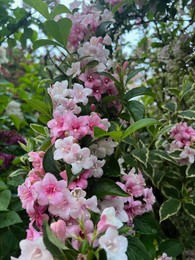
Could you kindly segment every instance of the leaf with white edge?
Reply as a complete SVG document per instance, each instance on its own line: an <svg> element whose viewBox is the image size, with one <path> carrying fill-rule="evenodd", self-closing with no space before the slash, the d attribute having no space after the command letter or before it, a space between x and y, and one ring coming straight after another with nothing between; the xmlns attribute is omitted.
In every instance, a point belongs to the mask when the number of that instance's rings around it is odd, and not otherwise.
<svg viewBox="0 0 195 260"><path fill-rule="evenodd" d="M150 126L150 125L159 124L159 123L156 119L148 118L143 118L145 119L140 119L140 120L133 123L127 128L122 136L122 140L126 138L129 134L130 135L138 130L142 129L142 128Z"/></svg>
<svg viewBox="0 0 195 260"><path fill-rule="evenodd" d="M186 170L186 177L193 178L191 177L195 177L195 163L191 164L189 164Z"/></svg>
<svg viewBox="0 0 195 260"><path fill-rule="evenodd" d="M24 0L25 3L29 5L41 14L47 19L51 18L50 17L50 14L49 13L47 4L41 0Z"/></svg>
<svg viewBox="0 0 195 260"><path fill-rule="evenodd" d="M93 185L92 185L89 191L90 196L96 195L98 199L102 198L108 195L114 196L129 197L130 195L121 189L115 182L110 179L104 178L103 178L99 180Z"/></svg>
<svg viewBox="0 0 195 260"><path fill-rule="evenodd" d="M15 224L22 223L22 221L17 213L13 211L9 211L7 212L1 212L0 215L0 229L3 228L8 227Z"/></svg>
<svg viewBox="0 0 195 260"><path fill-rule="evenodd" d="M191 217L194 219L195 219L195 205L194 204L185 202L183 205L183 208L186 213Z"/></svg>
<svg viewBox="0 0 195 260"><path fill-rule="evenodd" d="M72 13L66 6L62 4L57 4L59 5L56 5L51 13L51 19L53 19L58 15L63 13L67 13L72 14Z"/></svg>
<svg viewBox="0 0 195 260"><path fill-rule="evenodd" d="M162 192L166 198L171 198L180 199L180 192L177 188L173 186L168 183L163 183L162 185L161 183L162 190L161 188Z"/></svg>
<svg viewBox="0 0 195 260"><path fill-rule="evenodd" d="M129 260L149 260L150 258L148 253L145 247L141 241L136 237L129 236L127 237L128 241L128 246L127 251L126 253Z"/></svg>
<svg viewBox="0 0 195 260"><path fill-rule="evenodd" d="M11 178L21 175L23 175L28 173L26 170L22 169L17 169L17 170L13 172L8 176Z"/></svg>
<svg viewBox="0 0 195 260"><path fill-rule="evenodd" d="M9 190L4 190L0 192L0 211L7 211L7 209L9 205L11 197L11 191Z"/></svg>
<svg viewBox="0 0 195 260"><path fill-rule="evenodd" d="M151 160L154 159L154 161L156 157L161 159L161 161L165 161L164 160L171 162L175 164L177 164L175 160L171 157L169 155L166 151L160 150L151 150L150 152L150 156Z"/></svg>
<svg viewBox="0 0 195 260"><path fill-rule="evenodd" d="M39 39L41 40L36 40L33 44L33 49L35 50L41 47L47 46L49 45L63 47L63 45L55 41L47 39Z"/></svg>
<svg viewBox="0 0 195 260"><path fill-rule="evenodd" d="M159 249L158 254L161 255L164 253L165 253L169 256L172 257L176 257L181 254L183 250L183 246L182 246L181 242L175 239L168 239L164 241L159 244Z"/></svg>
<svg viewBox="0 0 195 260"><path fill-rule="evenodd" d="M169 199L162 204L159 211L160 218L160 222L161 222L170 217L174 215L180 210L181 206L181 201L180 201L176 199L171 198Z"/></svg>
<svg viewBox="0 0 195 260"><path fill-rule="evenodd" d="M170 124L172 125L165 126L160 130L156 137L158 138L158 137L162 135L169 134L169 132L174 126L174 124Z"/></svg>
<svg viewBox="0 0 195 260"><path fill-rule="evenodd" d="M133 157L142 163L146 166L147 166L147 164L149 156L149 150L146 148L142 148L140 149L134 149L132 152Z"/></svg>
<svg viewBox="0 0 195 260"><path fill-rule="evenodd" d="M177 103L175 102L170 101L166 103L162 106L164 109L165 109L174 113L177 109Z"/></svg>
<svg viewBox="0 0 195 260"><path fill-rule="evenodd" d="M35 124L30 124L30 128L37 133L43 136L48 137L49 135L49 133L48 128L41 125Z"/></svg>
<svg viewBox="0 0 195 260"><path fill-rule="evenodd" d="M195 111L191 110L187 110L185 111L179 111L178 113L178 117L185 119L191 120L195 120Z"/></svg>

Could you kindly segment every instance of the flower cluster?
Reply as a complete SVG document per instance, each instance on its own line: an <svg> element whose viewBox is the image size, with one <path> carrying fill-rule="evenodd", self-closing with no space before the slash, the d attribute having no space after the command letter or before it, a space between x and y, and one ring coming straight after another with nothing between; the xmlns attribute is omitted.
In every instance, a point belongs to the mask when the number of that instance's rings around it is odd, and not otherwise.
<svg viewBox="0 0 195 260"><path fill-rule="evenodd" d="M108 119L103 117L96 108L96 104L108 95L117 96L118 92L113 80L103 75L101 72L114 71L114 66L109 57L110 53L106 46L111 44L111 38L107 35L103 37L96 37L92 34L101 22L112 19L110 12L106 11L98 11L92 6L83 5L83 11L75 13L70 17L73 23L69 39L69 48L75 50L74 57L76 57L65 73L71 80L57 81L48 89L53 105L53 117L47 124L50 131L51 147L45 152L29 152L29 160L32 164L32 168L23 184L18 187L18 195L30 218L30 224L27 233L27 239L21 242L22 255L18 259L23 259L28 256L40 259L54 259L43 245L43 225L44 219L50 224L50 228L60 241L70 246L78 253L86 240L89 248L97 252L102 249L106 251L107 259L127 259L126 253L128 245L127 236L119 234L119 228L125 225L133 229L133 219L137 216L152 210L152 205L155 200L152 189L146 188L145 181L141 173L133 169L127 174L121 174L115 181L109 180L121 195L108 191L110 195L98 197L95 193L90 194L91 185L95 185L102 177L106 181L104 169L106 163L114 153L118 143L110 137L95 138L94 131L95 126L104 132L108 131L111 125ZM53 148L53 161L58 172L46 171L44 160L47 152ZM112 104L119 112L121 107L119 102L115 100ZM94 66L87 66L92 62L96 61ZM95 213L97 220L92 219Z"/></svg>
<svg viewBox="0 0 195 260"><path fill-rule="evenodd" d="M195 160L195 151L194 147L195 135L195 130L190 126L188 126L186 122L180 122L170 130L170 138L174 139L170 145L169 151L171 152L175 150L181 150L180 157L180 164L183 165L192 164Z"/></svg>

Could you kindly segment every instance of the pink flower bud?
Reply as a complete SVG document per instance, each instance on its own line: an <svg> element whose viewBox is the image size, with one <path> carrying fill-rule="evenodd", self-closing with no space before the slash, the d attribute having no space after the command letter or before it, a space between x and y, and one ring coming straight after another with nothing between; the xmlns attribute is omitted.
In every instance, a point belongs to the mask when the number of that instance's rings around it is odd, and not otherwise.
<svg viewBox="0 0 195 260"><path fill-rule="evenodd" d="M53 222L50 226L51 229L60 240L65 241L66 235L66 225L64 221L62 220L58 220L57 222Z"/></svg>

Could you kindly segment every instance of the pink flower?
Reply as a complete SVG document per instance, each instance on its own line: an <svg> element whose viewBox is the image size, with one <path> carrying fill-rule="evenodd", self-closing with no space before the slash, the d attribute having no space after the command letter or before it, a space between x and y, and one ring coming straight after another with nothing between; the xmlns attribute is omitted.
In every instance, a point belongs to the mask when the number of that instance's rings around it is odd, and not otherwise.
<svg viewBox="0 0 195 260"><path fill-rule="evenodd" d="M26 209L27 213L28 212L34 211L34 204L37 198L37 194L34 188L31 184L30 180L27 178L23 184L18 187L18 196L19 196L22 203L22 207Z"/></svg>
<svg viewBox="0 0 195 260"><path fill-rule="evenodd" d="M69 190L70 188L71 190L76 188L77 187L78 187L82 189L86 189L88 185L87 179L91 176L91 170L86 170L80 174L76 179L71 182L70 183L68 186Z"/></svg>
<svg viewBox="0 0 195 260"><path fill-rule="evenodd" d="M29 160L31 163L32 161L32 165L35 169L36 170L40 170L38 171L44 172L43 166L42 164L43 158L45 154L45 152L41 151L37 152L30 152L28 153L29 157L28 161Z"/></svg>
<svg viewBox="0 0 195 260"><path fill-rule="evenodd" d="M30 240L35 240L41 237L42 236L42 232L38 232L33 226L33 222L32 221L29 225L29 229L27 229L27 239Z"/></svg>
<svg viewBox="0 0 195 260"><path fill-rule="evenodd" d="M60 219L56 222L51 223L50 227L51 229L60 240L65 241L66 235L66 224L62 219L61 221Z"/></svg>
<svg viewBox="0 0 195 260"><path fill-rule="evenodd" d="M91 157L93 162L93 166L92 167L91 172L94 177L99 178L103 175L103 171L102 167L104 166L105 162L105 160L98 160L98 158L96 156L92 155Z"/></svg>
<svg viewBox="0 0 195 260"><path fill-rule="evenodd" d="M40 181L36 182L33 186L36 192L38 197L37 196L38 203L42 206L44 206L50 204L54 204L54 205L59 203L62 202L63 198L63 191L67 186L67 182L63 180L59 181L58 182L54 175L50 173L46 173L42 181Z"/></svg>
<svg viewBox="0 0 195 260"><path fill-rule="evenodd" d="M157 260L172 260L173 258L172 257L168 257L166 253L163 253L162 256L158 257Z"/></svg>
<svg viewBox="0 0 195 260"><path fill-rule="evenodd" d="M152 205L153 205L155 201L155 197L152 191L152 188L148 189L150 188L145 188L143 194L144 198L143 199L146 203L144 206L144 207L146 211L147 212L152 210Z"/></svg>
<svg viewBox="0 0 195 260"><path fill-rule="evenodd" d="M123 224L120 219L116 217L116 213L114 208L113 207L109 207L104 209L101 215L100 220L97 225L97 228L99 232L103 232L109 227L119 228L123 226Z"/></svg>
<svg viewBox="0 0 195 260"><path fill-rule="evenodd" d="M188 147L190 146L185 146L183 151L180 153L180 157L181 159L185 159L187 163L192 164L195 160L195 149Z"/></svg>
<svg viewBox="0 0 195 260"><path fill-rule="evenodd" d="M118 232L115 228L109 226L105 234L99 238L99 243L100 247L104 249L106 251L107 257L108 260L126 260L128 259L126 254L125 253L127 250L128 243L127 238L121 235L119 237Z"/></svg>
<svg viewBox="0 0 195 260"><path fill-rule="evenodd" d="M64 188L63 193L63 198L61 202L49 205L48 211L53 215L55 216L59 216L61 218L65 220L68 220L70 218L70 214L73 206L74 206L74 201L70 192L67 188Z"/></svg>

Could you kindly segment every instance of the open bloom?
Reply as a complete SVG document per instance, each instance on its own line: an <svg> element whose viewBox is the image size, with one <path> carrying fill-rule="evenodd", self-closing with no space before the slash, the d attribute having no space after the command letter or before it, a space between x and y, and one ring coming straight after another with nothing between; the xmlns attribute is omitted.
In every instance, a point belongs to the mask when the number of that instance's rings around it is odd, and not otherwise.
<svg viewBox="0 0 195 260"><path fill-rule="evenodd" d="M20 260L54 260L53 256L51 254L46 248L43 242L43 238L41 237L35 240L26 240L28 239L23 240L20 242L21 254L18 258L11 257L11 260L19 259Z"/></svg>
<svg viewBox="0 0 195 260"><path fill-rule="evenodd" d="M99 238L99 243L101 248L102 248L106 251L107 257L108 260L127 260L127 256L125 253L127 249L128 243L127 238L123 236L122 235L118 236L118 232L115 228L111 227L109 227L104 235Z"/></svg>

